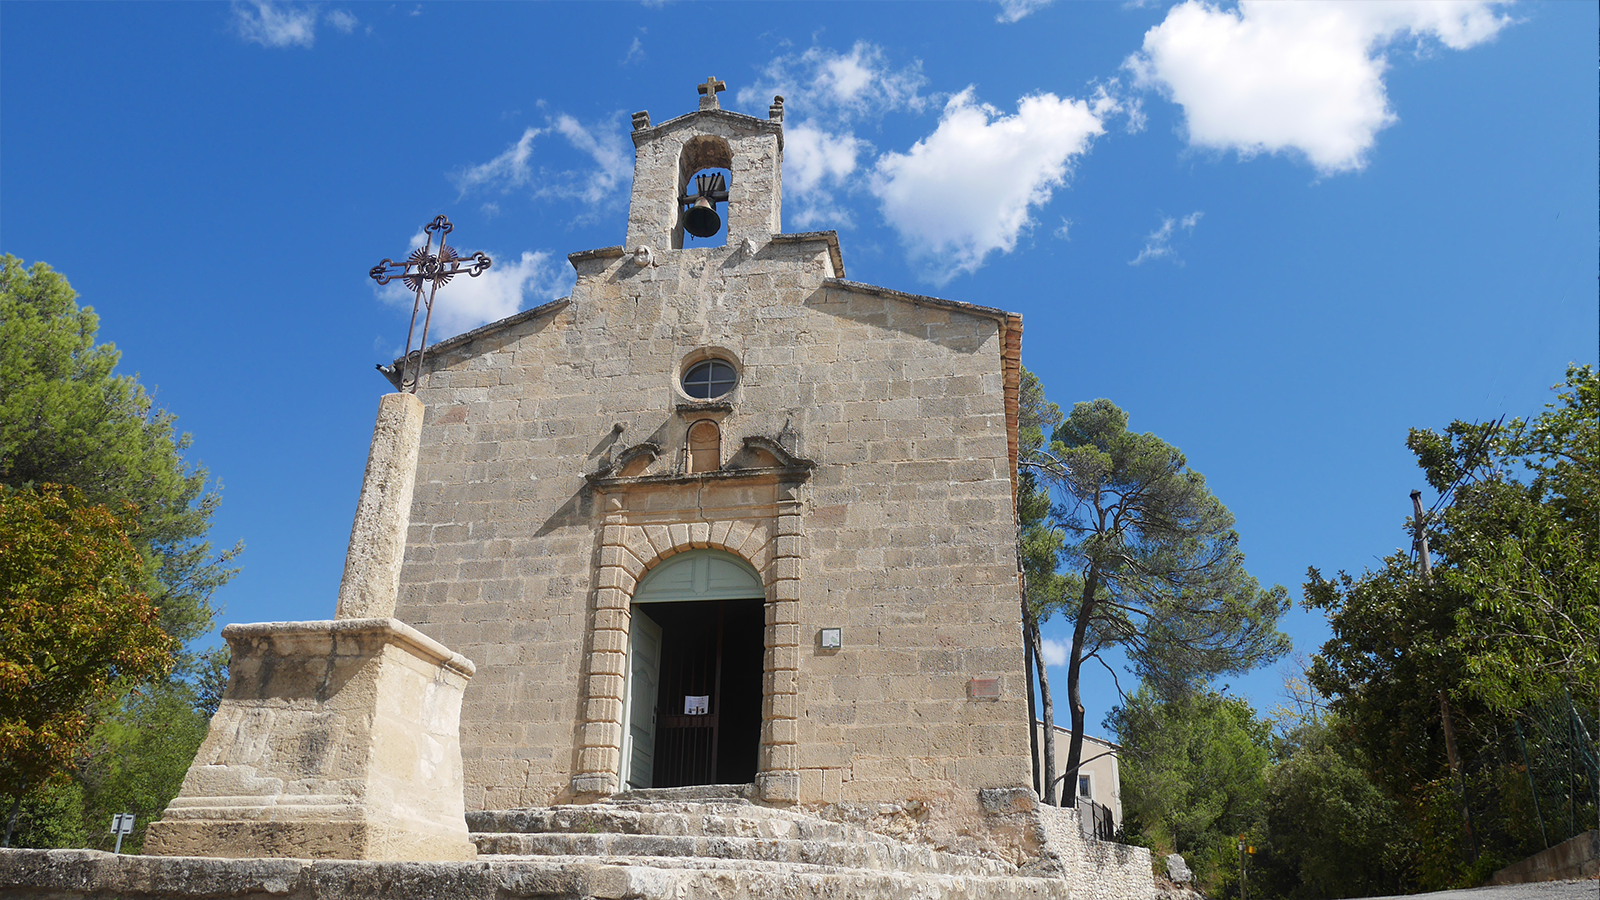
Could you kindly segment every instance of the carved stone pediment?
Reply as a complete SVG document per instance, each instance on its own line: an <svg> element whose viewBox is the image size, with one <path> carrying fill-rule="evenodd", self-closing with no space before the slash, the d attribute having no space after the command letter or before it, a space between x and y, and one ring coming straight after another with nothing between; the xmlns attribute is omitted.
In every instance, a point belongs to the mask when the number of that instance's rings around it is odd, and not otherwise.
<svg viewBox="0 0 1600 900"><path fill-rule="evenodd" d="M808 480L816 462L794 455L776 439L762 436L750 436L743 439L741 448L717 470L692 474L677 472L645 474L663 452L662 446L652 441L641 442L618 453L610 464L585 477L598 492L645 485L682 485L709 482L758 480L794 483Z"/></svg>

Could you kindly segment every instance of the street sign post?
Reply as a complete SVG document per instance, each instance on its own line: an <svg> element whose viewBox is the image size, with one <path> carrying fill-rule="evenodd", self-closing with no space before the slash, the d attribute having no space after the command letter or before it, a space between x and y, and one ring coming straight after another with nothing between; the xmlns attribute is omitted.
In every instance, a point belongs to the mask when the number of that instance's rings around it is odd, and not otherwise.
<svg viewBox="0 0 1600 900"><path fill-rule="evenodd" d="M123 837L133 831L135 819L135 814L115 814L112 819L111 830L116 836L114 853L119 853Z"/></svg>

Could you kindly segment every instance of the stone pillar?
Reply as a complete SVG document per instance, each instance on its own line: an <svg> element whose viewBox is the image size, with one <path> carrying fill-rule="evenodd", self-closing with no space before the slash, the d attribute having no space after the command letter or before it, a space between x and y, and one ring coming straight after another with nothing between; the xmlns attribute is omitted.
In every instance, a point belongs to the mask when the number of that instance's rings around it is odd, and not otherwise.
<svg viewBox="0 0 1600 900"><path fill-rule="evenodd" d="M382 396L347 552L347 556L336 608L336 619L391 617L395 612L414 488L424 406L412 393L392 393Z"/></svg>
<svg viewBox="0 0 1600 900"><path fill-rule="evenodd" d="M772 561L771 600L767 605L767 646L764 661L764 700L760 770L756 779L764 800L773 802L794 802L800 800L801 777L798 768L799 663L800 659L799 610L800 565L804 555L804 529L797 484L783 484L779 489Z"/></svg>
<svg viewBox="0 0 1600 900"><path fill-rule="evenodd" d="M463 860L477 856L466 827L459 722L463 692L475 669L470 661L393 617L409 518L424 407L414 396L396 392L382 397L334 621L231 624L222 630L232 652L229 684L179 794L147 832L145 853L172 856L330 858L364 860Z"/></svg>
<svg viewBox="0 0 1600 900"><path fill-rule="evenodd" d="M577 767L569 785L575 794L609 794L619 790L622 737L627 725L622 719L627 678L630 601L636 582L622 561L626 552L625 500L620 494L603 495L605 517L601 535L601 565L599 569L585 691Z"/></svg>

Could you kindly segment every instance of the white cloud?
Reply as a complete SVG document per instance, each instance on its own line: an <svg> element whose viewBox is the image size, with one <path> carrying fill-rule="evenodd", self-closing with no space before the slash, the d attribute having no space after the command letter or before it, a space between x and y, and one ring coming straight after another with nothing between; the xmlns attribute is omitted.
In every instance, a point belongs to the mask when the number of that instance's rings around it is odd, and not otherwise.
<svg viewBox="0 0 1600 900"><path fill-rule="evenodd" d="M821 224L850 225L850 215L838 201L846 195L848 177L857 170L859 156L871 148L867 142L848 133L832 133L808 122L799 122L785 127L784 176L785 192L793 202L792 223L801 229Z"/></svg>
<svg viewBox="0 0 1600 900"><path fill-rule="evenodd" d="M870 141L857 137L851 124L859 119L878 118L892 111L921 112L933 101L919 92L926 83L919 60L899 67L892 64L881 47L860 40L845 53L819 46L773 58L754 82L737 90L736 103L765 110L773 95L784 96L786 110L784 168L786 223L803 229L816 226L849 227L852 218L844 202L851 187L846 180L873 151Z"/></svg>
<svg viewBox="0 0 1600 900"><path fill-rule="evenodd" d="M357 18L346 10L334 10L326 14L325 19L334 28L342 33L348 34L352 32L359 23Z"/></svg>
<svg viewBox="0 0 1600 900"><path fill-rule="evenodd" d="M1140 265L1149 259L1173 258L1175 251L1172 245L1172 240L1180 231L1184 234L1191 234L1204 214L1200 211L1195 211L1179 219L1163 216L1161 225L1147 236L1145 245L1134 259L1129 261L1129 265Z"/></svg>
<svg viewBox="0 0 1600 900"><path fill-rule="evenodd" d="M501 154L490 161L468 168L454 178L458 189L464 194L471 189L482 186L497 187L504 193L514 187L526 185L532 176L530 163L534 141L544 130L528 126L518 141Z"/></svg>
<svg viewBox="0 0 1600 900"><path fill-rule="evenodd" d="M1062 240L1070 241L1070 234L1072 225L1072 221L1065 217L1060 217L1061 225L1052 232L1054 236Z"/></svg>
<svg viewBox="0 0 1600 900"><path fill-rule="evenodd" d="M644 61L646 57L641 38L635 36L622 62L625 65Z"/></svg>
<svg viewBox="0 0 1600 900"><path fill-rule="evenodd" d="M545 251L524 251L518 259L489 252L493 265L478 277L458 276L437 290L428 338L430 344L511 315L528 306L569 295L576 275L568 264ZM400 280L376 288L380 299L409 313L416 297ZM422 247L425 235L419 231L411 240L411 248ZM420 339L420 320L417 327Z"/></svg>
<svg viewBox="0 0 1600 900"><path fill-rule="evenodd" d="M847 54L815 45L802 53L776 57L767 64L760 79L736 92L737 103L746 107L759 106L763 111L773 95L783 95L788 108L808 117L843 123L853 118L878 116L895 109L921 110L931 101L918 92L926 83L919 61L894 69L880 47L863 41L855 43Z"/></svg>
<svg viewBox="0 0 1600 900"><path fill-rule="evenodd" d="M1067 664L1068 647L1064 642L1046 638L1041 641L1041 654L1047 666L1061 667Z"/></svg>
<svg viewBox="0 0 1600 900"><path fill-rule="evenodd" d="M500 154L487 162L468 168L451 177L463 197L475 189L496 190L502 193L539 183L532 196L576 199L592 205L614 196L625 179L631 176L632 156L621 133L615 128L588 128L571 116L562 114L549 121L547 127L527 127L519 139ZM577 169L552 171L541 167L536 174L533 162L535 142L551 133L560 135L591 164Z"/></svg>
<svg viewBox="0 0 1600 900"><path fill-rule="evenodd" d="M1118 116L1125 117L1124 130L1131 135L1143 131L1147 121L1143 108L1142 98L1135 94L1127 92L1118 78L1112 78L1107 81L1095 83L1093 94L1088 102L1091 112L1104 123Z"/></svg>
<svg viewBox="0 0 1600 900"><path fill-rule="evenodd" d="M272 48L281 48L293 46L312 47L314 43L318 14L314 7L299 8L289 4L280 5L269 0L251 0L247 3L235 1L232 5L232 26L244 41ZM336 9L323 14L323 19L330 27L344 34L351 34L359 24L357 17L344 9Z"/></svg>
<svg viewBox="0 0 1600 900"><path fill-rule="evenodd" d="M1193 146L1237 153L1246 158L1261 153L1298 152L1324 174L1362 169L1378 132L1398 120L1389 104L1383 79L1388 63L1383 50L1402 36L1413 36L1421 45L1433 40L1460 51L1491 39L1512 20L1497 13L1498 0L1422 0L1356 3L1340 0L1294 3L1242 0L1236 9L1223 9L1202 0L1188 0L1172 8L1163 22L1146 33L1142 50L1125 61L1140 87L1154 88L1184 108L1188 142Z"/></svg>
<svg viewBox="0 0 1600 900"><path fill-rule="evenodd" d="M300 9L290 6L281 7L267 0L258 0L250 4L236 3L232 6L233 26L242 39L268 47L279 48L297 45L310 48L314 43L316 15L315 9Z"/></svg>
<svg viewBox="0 0 1600 900"><path fill-rule="evenodd" d="M587 173L564 173L564 177L575 183L562 183L560 179L547 180L552 186L541 191L542 195L575 197L589 203L596 203L612 194L625 177L631 177L632 159L631 147L627 146L621 133L614 128L605 130L587 128L571 116L563 114L556 118L552 129L565 137L572 146L593 160L596 167Z"/></svg>
<svg viewBox="0 0 1600 900"><path fill-rule="evenodd" d="M1071 158L1087 151L1091 139L1105 130L1086 102L1045 93L1022 97L1016 114L1008 116L991 106L976 102L971 86L948 101L936 131L904 153L889 152L878 159L870 180L870 190L878 199L883 216L898 232L913 259L923 264L926 278L941 284L960 273L976 271L990 252L1012 250L1020 233L1032 223L1030 210L1049 201L1053 189L1066 183Z"/></svg>
<svg viewBox="0 0 1600 900"><path fill-rule="evenodd" d="M1050 4L1053 0L998 0L1001 10L995 21L1003 23L1013 23Z"/></svg>

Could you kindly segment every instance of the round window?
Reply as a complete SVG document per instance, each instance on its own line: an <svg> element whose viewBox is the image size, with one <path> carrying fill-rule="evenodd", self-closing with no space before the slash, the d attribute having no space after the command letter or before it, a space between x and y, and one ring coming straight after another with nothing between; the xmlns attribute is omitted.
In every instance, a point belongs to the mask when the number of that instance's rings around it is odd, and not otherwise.
<svg viewBox="0 0 1600 900"><path fill-rule="evenodd" d="M696 399L710 399L722 396L732 390L736 383L737 378L736 371L730 363L720 359L709 359L698 363L689 368L682 378L682 388L689 397Z"/></svg>

